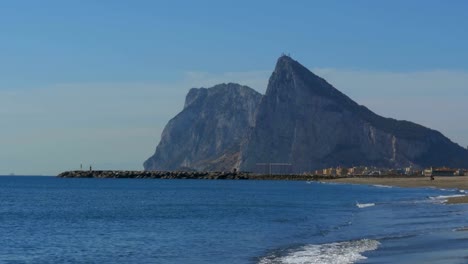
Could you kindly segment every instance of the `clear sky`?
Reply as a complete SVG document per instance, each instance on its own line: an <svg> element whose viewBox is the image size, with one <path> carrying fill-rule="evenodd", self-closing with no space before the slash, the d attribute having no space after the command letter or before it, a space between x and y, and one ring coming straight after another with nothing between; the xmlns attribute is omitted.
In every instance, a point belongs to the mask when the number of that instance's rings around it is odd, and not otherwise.
<svg viewBox="0 0 468 264"><path fill-rule="evenodd" d="M265 91L268 78L279 55L286 52L355 100L382 115L416 122L438 130L463 147L468 145L468 15L468 1L358 1L155 1L108 1L16 0L0 2L0 174L37 174L54 175L64 170L77 169L82 162L86 168L91 164L97 169L142 169L142 162L153 153L164 124L182 109L185 93L192 87L207 87L222 82L237 82L248 85L261 92Z"/></svg>

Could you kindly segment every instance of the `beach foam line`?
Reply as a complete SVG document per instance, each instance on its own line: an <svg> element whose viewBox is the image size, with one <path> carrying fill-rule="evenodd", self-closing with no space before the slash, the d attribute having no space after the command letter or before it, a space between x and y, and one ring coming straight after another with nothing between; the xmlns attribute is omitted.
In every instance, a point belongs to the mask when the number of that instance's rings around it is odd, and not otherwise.
<svg viewBox="0 0 468 264"><path fill-rule="evenodd" d="M462 194L456 194L454 195L443 195L439 196L429 197L431 200L442 200L450 198L458 197L462 197L466 195Z"/></svg>
<svg viewBox="0 0 468 264"><path fill-rule="evenodd" d="M304 246L290 252L284 256L277 256L273 255L262 258L258 263L261 264L313 264L318 263L341 264L354 263L357 261L367 259L367 258L361 254L367 251L376 250L380 244L377 240L365 239L360 240L316 245L313 244Z"/></svg>
<svg viewBox="0 0 468 264"><path fill-rule="evenodd" d="M350 185L346 183L335 182L327 181L317 181L317 183L328 185Z"/></svg>
<svg viewBox="0 0 468 264"><path fill-rule="evenodd" d="M456 194L454 195L447 195L433 196L429 197L430 200L435 203L447 203L449 198L462 197L467 196L464 194Z"/></svg>
<svg viewBox="0 0 468 264"><path fill-rule="evenodd" d="M445 188L441 188L438 190L444 191L455 192L459 192L459 189L455 188L447 188L449 189Z"/></svg>
<svg viewBox="0 0 468 264"><path fill-rule="evenodd" d="M386 188L393 188L393 186L385 185L376 184L372 186L375 186L373 187Z"/></svg>

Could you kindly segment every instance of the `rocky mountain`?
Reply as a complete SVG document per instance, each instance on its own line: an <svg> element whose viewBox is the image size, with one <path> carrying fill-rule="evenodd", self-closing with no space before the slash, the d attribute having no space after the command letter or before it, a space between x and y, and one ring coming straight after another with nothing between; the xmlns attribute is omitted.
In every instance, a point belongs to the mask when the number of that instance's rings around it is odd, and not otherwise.
<svg viewBox="0 0 468 264"><path fill-rule="evenodd" d="M254 125L255 111L260 101L262 95L249 87L230 83L217 85L211 88L194 88L190 90L186 97L184 109L166 125L163 131L160 142L156 149L156 153L144 163L145 170L224 170L236 167L238 163L241 143L250 128Z"/></svg>
<svg viewBox="0 0 468 264"><path fill-rule="evenodd" d="M207 89L193 89L188 93L183 111L170 121L165 128L155 154L144 163L145 170L173 170L190 168L196 170L230 170L235 167L243 171L258 171L260 163L291 163L290 171L297 173L328 167L345 166L357 166L402 167L411 166L418 167L437 166L468 167L468 151L448 139L439 132L411 122L382 117L355 102L322 79L288 56L283 56L278 59L276 67L270 78L266 93L264 96L247 87L234 84L223 84Z"/></svg>
<svg viewBox="0 0 468 264"><path fill-rule="evenodd" d="M250 133L242 150L240 166L240 170L255 171L256 163L290 163L294 172L302 172L325 167L371 165L384 167L429 166L443 166L468 167L468 151L452 142L440 133L411 122L381 117L363 106L359 105L321 78L317 76L296 61L286 56L281 56L278 61L275 69L270 78L267 90L258 108L254 129Z"/></svg>

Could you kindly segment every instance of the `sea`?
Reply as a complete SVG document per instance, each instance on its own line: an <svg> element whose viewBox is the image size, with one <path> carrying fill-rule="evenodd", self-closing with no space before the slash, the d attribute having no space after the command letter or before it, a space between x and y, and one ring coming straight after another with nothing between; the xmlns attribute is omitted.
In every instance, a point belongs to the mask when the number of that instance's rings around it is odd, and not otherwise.
<svg viewBox="0 0 468 264"><path fill-rule="evenodd" d="M50 177L2 176L0 180L0 263L242 263L468 263L468 205L444 205L447 197L465 194L463 190L445 190L426 188L404 188L296 181L174 180L140 179L75 179Z"/></svg>

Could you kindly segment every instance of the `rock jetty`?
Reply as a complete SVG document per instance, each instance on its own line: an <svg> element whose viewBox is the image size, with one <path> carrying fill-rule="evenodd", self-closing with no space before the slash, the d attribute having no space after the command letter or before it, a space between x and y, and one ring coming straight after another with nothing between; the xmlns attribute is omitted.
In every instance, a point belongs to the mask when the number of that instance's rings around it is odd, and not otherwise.
<svg viewBox="0 0 468 264"><path fill-rule="evenodd" d="M339 177L321 176L300 174L298 175L279 175L257 174L238 172L204 172L182 171L123 171L107 170L85 171L68 171L60 173L57 177L66 178L133 178L156 179L195 179L218 180L226 179L227 180L291 180L302 181L338 178Z"/></svg>

